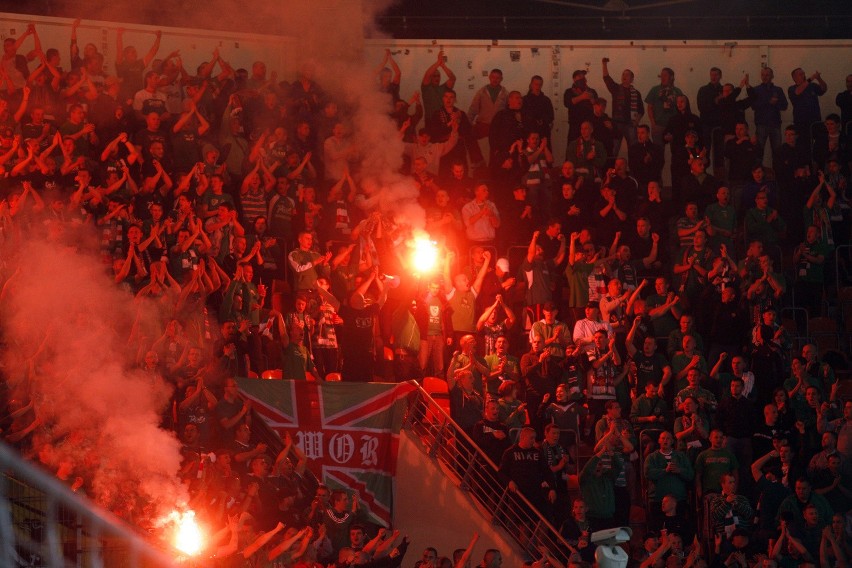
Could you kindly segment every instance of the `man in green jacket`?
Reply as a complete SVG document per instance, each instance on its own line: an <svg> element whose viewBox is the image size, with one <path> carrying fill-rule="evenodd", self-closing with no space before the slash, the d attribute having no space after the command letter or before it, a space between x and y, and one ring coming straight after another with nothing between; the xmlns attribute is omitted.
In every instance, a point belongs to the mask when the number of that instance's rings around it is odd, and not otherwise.
<svg viewBox="0 0 852 568"><path fill-rule="evenodd" d="M579 485L583 499L587 506L589 520L593 531L611 527L616 505L615 500L614 482L624 466L623 459L620 453L610 451L609 446L604 446L597 454L591 457L579 475ZM629 504L620 504L624 507Z"/></svg>
<svg viewBox="0 0 852 568"><path fill-rule="evenodd" d="M688 483L692 481L695 474L686 454L682 452L674 450L674 437L672 433L665 431L659 435L659 449L647 457L644 466L644 474L649 483L648 490L648 505L649 515L660 514L662 497L669 494L674 496L678 502L678 507L684 507L686 503ZM651 524L656 526L655 522L651 519Z"/></svg>

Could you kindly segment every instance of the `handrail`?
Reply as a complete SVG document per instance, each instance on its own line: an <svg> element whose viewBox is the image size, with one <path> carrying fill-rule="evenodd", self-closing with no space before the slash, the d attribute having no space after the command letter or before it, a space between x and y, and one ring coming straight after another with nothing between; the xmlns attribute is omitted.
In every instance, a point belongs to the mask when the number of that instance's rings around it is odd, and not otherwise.
<svg viewBox="0 0 852 568"><path fill-rule="evenodd" d="M834 253L834 259L835 269L834 273L836 288L836 297L839 301L840 294L842 287L842 281L840 275L840 256L841 250L847 250L852 249L852 245L847 244L835 246Z"/></svg>
<svg viewBox="0 0 852 568"><path fill-rule="evenodd" d="M526 497L519 493L509 491L500 478L497 466L452 419L418 383L417 389L410 397L408 411L402 427L411 432L422 445L429 456L440 461L448 472L453 472L459 479L461 489L467 491L486 512L491 515L491 522L504 528L508 536L533 558L540 558L542 546L563 565L567 565L570 555L575 551L559 532L533 505Z"/></svg>
<svg viewBox="0 0 852 568"><path fill-rule="evenodd" d="M104 538L109 537L111 547L120 544L126 547L126 559L130 566L177 566L177 558L171 558L135 532L122 520L76 494L58 480L22 458L15 450L0 442L0 469L4 472L0 476L0 566L16 566L20 554L37 554L51 568L64 568L69 565L103 567ZM37 497L45 500L45 508L35 513L29 510L29 515L43 514L44 537L40 539L31 538L16 528L14 513L18 507L9 490L11 480L17 480L31 490L38 493ZM87 534L77 533L85 538L85 544L75 539L75 550L79 557L71 564L63 557L61 521L57 518L59 510L77 516L77 525L81 525Z"/></svg>

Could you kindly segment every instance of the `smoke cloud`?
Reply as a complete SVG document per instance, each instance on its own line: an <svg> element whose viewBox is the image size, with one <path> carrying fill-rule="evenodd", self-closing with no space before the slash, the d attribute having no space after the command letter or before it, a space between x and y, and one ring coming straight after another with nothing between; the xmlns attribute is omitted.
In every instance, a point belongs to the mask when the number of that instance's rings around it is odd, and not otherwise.
<svg viewBox="0 0 852 568"><path fill-rule="evenodd" d="M94 499L105 507L125 516L138 514L141 504L160 503L168 510L183 500L183 491L176 476L180 462L179 443L172 433L159 428L160 417L169 400L170 388L161 380L133 369L133 356L128 353L127 340L136 316L152 308L134 303L132 296L117 289L107 275L105 266L96 256L69 242L30 240L11 252L8 242L2 253L8 269L15 272L7 284L1 307L5 347L1 355L13 397L34 401L36 414L49 433L35 441L55 449L41 454L46 466L58 468L62 462L70 463L74 475L83 475Z"/></svg>

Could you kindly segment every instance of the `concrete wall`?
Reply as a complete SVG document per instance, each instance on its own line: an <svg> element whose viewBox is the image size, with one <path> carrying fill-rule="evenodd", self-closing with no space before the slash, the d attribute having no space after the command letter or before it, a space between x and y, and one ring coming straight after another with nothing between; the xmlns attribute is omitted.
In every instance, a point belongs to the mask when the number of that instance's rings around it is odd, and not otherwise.
<svg viewBox="0 0 852 568"><path fill-rule="evenodd" d="M483 517L471 502L466 493L461 491L443 473L440 468L419 449L407 431L402 431L400 439L394 500L394 527L411 538L412 544L404 564L409 567L417 560L426 546L434 546L440 555L451 557L454 549L467 547L474 531L480 533L480 538L471 555L471 565L475 566L481 561L486 550L493 548L501 550L504 567L520 567L523 562L520 550L499 530Z"/></svg>
<svg viewBox="0 0 852 568"><path fill-rule="evenodd" d="M286 63L292 60L293 41L279 36L218 32L184 28L167 28L93 20L83 20L78 30L78 43L81 53L86 43L93 43L105 57L105 69L114 74L116 28L125 27L124 46L136 46L140 58L144 56L154 41L154 31L162 28L163 36L158 54L161 58L174 50L179 50L186 69L193 75L197 65L210 60L213 49L218 47L223 59L237 69L242 67L250 70L253 62L257 60L266 61L269 71L277 71L281 74L292 69ZM71 68L69 48L71 19L33 16L0 12L0 41L10 37L16 38L25 31L28 23L35 23L44 51L52 47L59 50L63 69ZM25 54L33 48L32 38L27 38L18 53ZM30 69L34 70L38 63L30 62Z"/></svg>

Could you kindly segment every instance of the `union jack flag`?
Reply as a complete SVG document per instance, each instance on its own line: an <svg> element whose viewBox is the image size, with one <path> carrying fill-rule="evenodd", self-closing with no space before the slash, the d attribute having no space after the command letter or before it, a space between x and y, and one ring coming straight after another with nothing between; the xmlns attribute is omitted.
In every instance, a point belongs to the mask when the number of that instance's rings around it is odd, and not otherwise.
<svg viewBox="0 0 852 568"><path fill-rule="evenodd" d="M417 388L410 384L318 382L289 380L238 379L239 386L245 397L252 401L254 410L281 436L288 431L294 442L308 458L308 466L320 480L331 488L357 491L372 520L383 525L390 524L392 515L393 477L395 473L400 430L406 407L405 397Z"/></svg>

